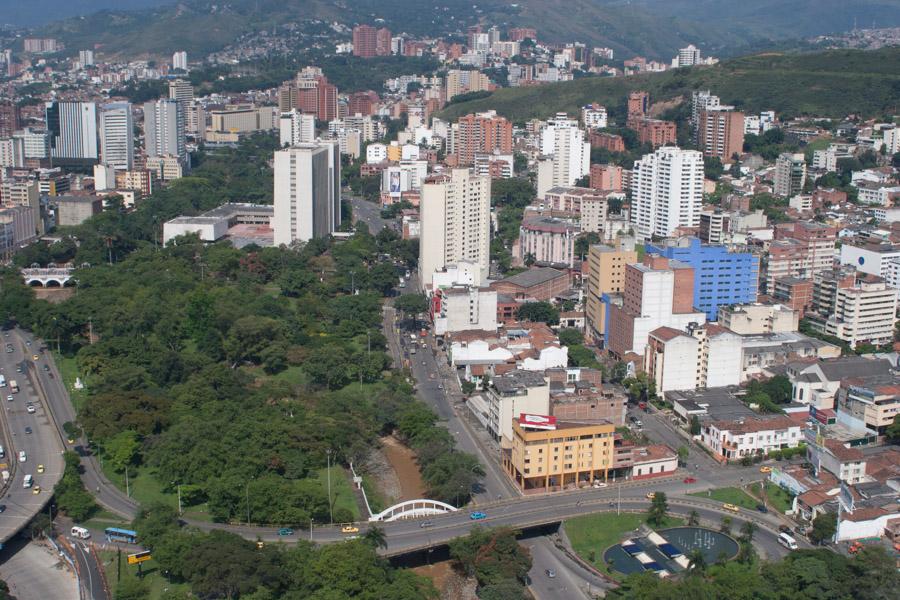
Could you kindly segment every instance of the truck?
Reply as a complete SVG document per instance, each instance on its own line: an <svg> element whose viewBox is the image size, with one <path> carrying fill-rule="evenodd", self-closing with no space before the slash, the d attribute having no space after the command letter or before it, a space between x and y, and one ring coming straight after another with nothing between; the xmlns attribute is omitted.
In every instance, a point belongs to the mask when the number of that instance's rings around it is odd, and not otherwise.
<svg viewBox="0 0 900 600"><path fill-rule="evenodd" d="M5 484L9 481L10 477L10 472L7 470L3 470L2 473L2 479L4 484Z"/></svg>
<svg viewBox="0 0 900 600"><path fill-rule="evenodd" d="M19 391L19 387L16 380L10 380L9 385L10 383L10 389L13 394L20 392Z"/></svg>

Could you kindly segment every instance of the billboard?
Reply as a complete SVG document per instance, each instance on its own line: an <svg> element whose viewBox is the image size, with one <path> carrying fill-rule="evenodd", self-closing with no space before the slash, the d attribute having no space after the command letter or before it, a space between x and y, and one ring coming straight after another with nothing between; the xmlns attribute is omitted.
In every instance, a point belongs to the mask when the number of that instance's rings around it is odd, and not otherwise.
<svg viewBox="0 0 900 600"><path fill-rule="evenodd" d="M555 416L540 415L521 413L519 417L519 425L524 428L546 430L555 430L557 421Z"/></svg>
<svg viewBox="0 0 900 600"><path fill-rule="evenodd" d="M128 565L138 564L146 561L151 559L151 551L143 551L137 553L128 555Z"/></svg>

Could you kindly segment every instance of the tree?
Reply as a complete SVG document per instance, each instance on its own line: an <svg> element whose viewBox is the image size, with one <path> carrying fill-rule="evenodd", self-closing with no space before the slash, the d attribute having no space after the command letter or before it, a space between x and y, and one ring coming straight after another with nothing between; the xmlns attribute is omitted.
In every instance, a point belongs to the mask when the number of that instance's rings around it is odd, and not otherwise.
<svg viewBox="0 0 900 600"><path fill-rule="evenodd" d="M583 335L580 330L573 328L564 328L559 330L558 335L559 340L562 345L567 346L579 345L583 343Z"/></svg>
<svg viewBox="0 0 900 600"><path fill-rule="evenodd" d="M601 243L601 239L599 234L595 232L588 232L579 236L575 241L574 248L574 252L584 260L589 251L590 246Z"/></svg>
<svg viewBox="0 0 900 600"><path fill-rule="evenodd" d="M705 557L701 549L694 549L689 553L688 559L690 562L690 566L691 572L699 574L706 571L707 565Z"/></svg>
<svg viewBox="0 0 900 600"><path fill-rule="evenodd" d="M665 492L656 491L647 512L647 522L656 527L661 526L665 521L668 510L667 498Z"/></svg>
<svg viewBox="0 0 900 600"><path fill-rule="evenodd" d="M891 442L896 443L900 442L900 414L894 416L894 418L891 424L886 428L885 433L886 436Z"/></svg>
<svg viewBox="0 0 900 600"><path fill-rule="evenodd" d="M363 536L363 539L375 549L382 549L388 547L386 534L383 528L382 528L377 525L371 525Z"/></svg>
<svg viewBox="0 0 900 600"><path fill-rule="evenodd" d="M127 577L119 582L116 588L115 596L115 600L142 600L148 597L150 591L149 586L144 580L131 577Z"/></svg>
<svg viewBox="0 0 900 600"><path fill-rule="evenodd" d="M698 526L700 521L699 513L694 509L692 509L688 516L687 525L690 526Z"/></svg>
<svg viewBox="0 0 900 600"><path fill-rule="evenodd" d="M727 516L721 518L720 531L721 532L727 535L731 533L732 518Z"/></svg>
<svg viewBox="0 0 900 600"><path fill-rule="evenodd" d="M810 540L817 544L833 539L836 529L836 514L829 512L817 516L813 522L811 530L809 534Z"/></svg>
<svg viewBox="0 0 900 600"><path fill-rule="evenodd" d="M678 447L677 451L679 462L683 465L687 464L687 460L689 457L689 449L684 445Z"/></svg>
<svg viewBox="0 0 900 600"><path fill-rule="evenodd" d="M117 472L124 472L127 467L133 465L139 455L140 443L137 433L131 430L127 430L119 433L106 442L104 448L107 459L112 465Z"/></svg>
<svg viewBox="0 0 900 600"><path fill-rule="evenodd" d="M755 532L757 528L756 524L751 521L745 521L741 527L741 532L740 539L748 544L752 542Z"/></svg>
<svg viewBox="0 0 900 600"><path fill-rule="evenodd" d="M517 314L517 319L521 321L543 322L549 325L555 325L559 323L559 313L558 309L548 302L542 301L537 302L530 302L522 304L519 308Z"/></svg>
<svg viewBox="0 0 900 600"><path fill-rule="evenodd" d="M713 181L717 181L721 177L724 172L724 167L719 157L715 156L714 157L704 156L704 173L707 178Z"/></svg>
<svg viewBox="0 0 900 600"><path fill-rule="evenodd" d="M394 300L394 307L402 313L413 315L420 313L426 312L428 305L427 298L421 294L405 294L398 297Z"/></svg>
<svg viewBox="0 0 900 600"><path fill-rule="evenodd" d="M461 389L462 393L466 396L470 396L474 392L476 388L476 383L466 380L461 383Z"/></svg>

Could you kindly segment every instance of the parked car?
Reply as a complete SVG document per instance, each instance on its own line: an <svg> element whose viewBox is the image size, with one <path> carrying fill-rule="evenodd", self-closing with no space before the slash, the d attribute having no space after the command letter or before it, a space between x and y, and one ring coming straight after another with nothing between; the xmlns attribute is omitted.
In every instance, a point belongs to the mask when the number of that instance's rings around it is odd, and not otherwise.
<svg viewBox="0 0 900 600"><path fill-rule="evenodd" d="M482 520L487 518L487 517L486 513L478 511L477 511L470 513L470 519L473 520Z"/></svg>

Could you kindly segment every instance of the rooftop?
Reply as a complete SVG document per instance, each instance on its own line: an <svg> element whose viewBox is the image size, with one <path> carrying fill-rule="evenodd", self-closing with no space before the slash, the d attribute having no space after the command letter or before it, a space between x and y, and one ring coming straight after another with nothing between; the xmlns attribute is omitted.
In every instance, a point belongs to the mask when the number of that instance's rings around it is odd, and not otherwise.
<svg viewBox="0 0 900 600"><path fill-rule="evenodd" d="M492 382L494 388L502 395L513 394L531 387L539 387L547 384L542 373L534 371L528 371L516 369L504 375L495 377Z"/></svg>
<svg viewBox="0 0 900 600"><path fill-rule="evenodd" d="M534 268L501 280L496 283L509 283L521 287L527 288L535 286L551 281L560 277L567 277L567 273L548 267Z"/></svg>

